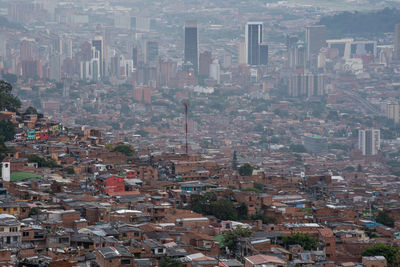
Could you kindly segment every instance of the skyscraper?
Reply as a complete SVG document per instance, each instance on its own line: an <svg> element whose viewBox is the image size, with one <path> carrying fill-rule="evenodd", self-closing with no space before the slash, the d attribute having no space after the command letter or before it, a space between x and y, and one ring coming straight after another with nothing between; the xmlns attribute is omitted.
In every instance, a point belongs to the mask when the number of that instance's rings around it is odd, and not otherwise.
<svg viewBox="0 0 400 267"><path fill-rule="evenodd" d="M146 62L147 64L156 63L158 62L158 54L159 56L158 47L158 42L152 41L148 41L146 42L145 51L145 56Z"/></svg>
<svg viewBox="0 0 400 267"><path fill-rule="evenodd" d="M380 131L379 129L375 129L371 129L363 130L359 130L359 143L358 141L359 148L362 152L363 155L376 155L380 149Z"/></svg>
<svg viewBox="0 0 400 267"><path fill-rule="evenodd" d="M326 46L326 26L322 25L313 25L315 26L310 26L306 27L305 38L306 45L307 49L307 57L308 61L310 61L312 57L318 55L319 51L321 48Z"/></svg>
<svg viewBox="0 0 400 267"><path fill-rule="evenodd" d="M397 103L387 103L386 108L386 112L387 118L393 120L394 123L397 124L400 122L399 111L399 104Z"/></svg>
<svg viewBox="0 0 400 267"><path fill-rule="evenodd" d="M105 76L105 60L104 41L102 36L96 36L92 41L92 47L94 47L97 52L98 50L98 58L100 70L100 74L99 72L101 78Z"/></svg>
<svg viewBox="0 0 400 267"><path fill-rule="evenodd" d="M247 65L266 65L268 60L268 47L266 44L262 44L263 37L262 32L262 22L248 22L246 26L245 33L246 60Z"/></svg>
<svg viewBox="0 0 400 267"><path fill-rule="evenodd" d="M396 60L400 60L400 24L396 24L395 26L394 39L394 50L393 59Z"/></svg>
<svg viewBox="0 0 400 267"><path fill-rule="evenodd" d="M187 21L185 24L185 39L184 56L184 60L185 64L191 63L193 69L195 74L197 75L198 71L198 39L197 22L193 21Z"/></svg>

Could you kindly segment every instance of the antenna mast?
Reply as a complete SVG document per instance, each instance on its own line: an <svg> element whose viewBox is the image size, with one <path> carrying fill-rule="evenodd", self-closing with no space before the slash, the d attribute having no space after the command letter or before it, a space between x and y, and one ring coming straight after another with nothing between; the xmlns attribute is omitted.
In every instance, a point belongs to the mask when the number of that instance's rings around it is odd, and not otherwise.
<svg viewBox="0 0 400 267"><path fill-rule="evenodd" d="M187 156L188 154L188 102L186 101L184 101L183 104L185 108L185 152Z"/></svg>

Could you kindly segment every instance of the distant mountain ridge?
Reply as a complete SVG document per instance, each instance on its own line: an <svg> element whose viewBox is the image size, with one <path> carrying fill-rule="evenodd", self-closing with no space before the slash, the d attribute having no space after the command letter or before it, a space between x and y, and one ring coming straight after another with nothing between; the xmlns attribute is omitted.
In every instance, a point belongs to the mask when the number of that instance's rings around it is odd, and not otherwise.
<svg viewBox="0 0 400 267"><path fill-rule="evenodd" d="M352 36L357 37L362 37L381 36L385 33L394 32L394 25L400 22L400 10L393 8L386 8L381 10L370 12L343 12L330 16L323 17L317 24L327 26L327 32L328 38L336 38Z"/></svg>

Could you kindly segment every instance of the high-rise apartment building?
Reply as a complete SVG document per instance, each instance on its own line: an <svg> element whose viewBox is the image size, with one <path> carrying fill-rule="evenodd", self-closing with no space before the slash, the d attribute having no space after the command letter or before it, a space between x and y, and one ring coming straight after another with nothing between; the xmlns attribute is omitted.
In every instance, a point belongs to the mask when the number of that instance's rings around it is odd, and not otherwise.
<svg viewBox="0 0 400 267"><path fill-rule="evenodd" d="M326 94L325 85L325 76L322 74L315 74L310 73L306 74L302 74L294 75L289 78L289 90L288 94L292 97L303 97L322 96Z"/></svg>
<svg viewBox="0 0 400 267"><path fill-rule="evenodd" d="M380 131L379 129L375 129L371 129L363 130L359 130L359 140L358 144L359 148L362 152L363 155L376 155L380 149Z"/></svg>
<svg viewBox="0 0 400 267"><path fill-rule="evenodd" d="M255 66L259 65L267 65L268 61L268 46L262 43L263 37L262 22L249 22L246 24L245 35L246 59L246 64Z"/></svg>
<svg viewBox="0 0 400 267"><path fill-rule="evenodd" d="M92 41L92 47L94 47L97 52L98 50L98 57L100 72L100 78L103 78L105 75L106 68L105 57L105 52L104 41L102 36L96 36Z"/></svg>
<svg viewBox="0 0 400 267"><path fill-rule="evenodd" d="M400 120L399 115L399 104L397 103L388 103L386 106L386 112L387 118L393 120L395 124L398 124Z"/></svg>
<svg viewBox="0 0 400 267"><path fill-rule="evenodd" d="M149 64L153 63L157 63L159 58L158 57L159 53L158 46L158 42L152 41L147 41L146 44L145 49L145 53L146 63Z"/></svg>
<svg viewBox="0 0 400 267"><path fill-rule="evenodd" d="M200 52L199 61L199 75L201 75L204 77L208 77L210 72L210 66L212 63L212 55L210 51L205 51L201 53Z"/></svg>
<svg viewBox="0 0 400 267"><path fill-rule="evenodd" d="M184 40L185 38L184 55L184 60L185 64L193 65L192 66L195 74L197 75L198 71L198 60L199 56L198 51L198 37L197 22L193 21L187 21L185 24L185 35Z"/></svg>
<svg viewBox="0 0 400 267"><path fill-rule="evenodd" d="M400 60L400 24L396 24L395 26L394 39L394 50L393 59L398 60Z"/></svg>
<svg viewBox="0 0 400 267"><path fill-rule="evenodd" d="M308 61L311 61L312 56L314 56L318 55L319 51L321 48L326 46L326 26L322 25L313 25L315 26L310 26L306 27L305 37L307 57Z"/></svg>

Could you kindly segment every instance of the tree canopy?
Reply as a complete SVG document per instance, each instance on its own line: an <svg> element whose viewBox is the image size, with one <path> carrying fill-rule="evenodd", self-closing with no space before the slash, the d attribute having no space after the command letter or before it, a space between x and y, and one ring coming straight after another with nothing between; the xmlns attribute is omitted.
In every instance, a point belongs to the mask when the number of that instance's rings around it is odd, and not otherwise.
<svg viewBox="0 0 400 267"><path fill-rule="evenodd" d="M239 226L238 227L234 229L229 231L225 231L223 234L222 240L222 244L227 247L232 251L236 250L238 239L242 237L248 237L252 236L253 233L252 233L251 229L247 228L243 228Z"/></svg>
<svg viewBox="0 0 400 267"><path fill-rule="evenodd" d="M20 109L21 104L20 100L18 98L11 94L12 88L11 84L7 82L0 80L0 111L6 110L15 112L19 107Z"/></svg>
<svg viewBox="0 0 400 267"><path fill-rule="evenodd" d="M399 256L399 249L386 244L380 243L378 243L364 249L362 253L362 256L384 256L388 262L388 266L399 266L400 259Z"/></svg>
<svg viewBox="0 0 400 267"><path fill-rule="evenodd" d="M43 167L54 168L60 167L54 159L50 158L51 159L46 159L37 155L32 154L28 156L28 162L34 163L38 163L38 166L39 168Z"/></svg>
<svg viewBox="0 0 400 267"><path fill-rule="evenodd" d="M300 245L306 250L316 250L317 248L317 239L312 237L310 234L296 233L295 234L286 236L283 237L283 242L286 248L287 248L291 245Z"/></svg>
<svg viewBox="0 0 400 267"><path fill-rule="evenodd" d="M135 152L133 148L129 145L125 144L120 144L116 146L111 150L114 152L119 152L125 155L126 156L133 156Z"/></svg>
<svg viewBox="0 0 400 267"><path fill-rule="evenodd" d="M243 164L243 165L239 167L238 171L241 176L251 176L253 172L253 168L254 169L249 163L247 163Z"/></svg>
<svg viewBox="0 0 400 267"><path fill-rule="evenodd" d="M201 213L205 215L212 215L221 220L237 220L239 216L239 212L238 211L230 200L223 198L217 200L217 196L213 193L209 192L203 195L193 195L191 201L191 209L196 212ZM243 206L239 207L240 215L246 213Z"/></svg>
<svg viewBox="0 0 400 267"><path fill-rule="evenodd" d="M3 136L5 141L9 141L14 139L15 133L15 127L13 123L11 121L7 120L1 120L0 123L0 136Z"/></svg>
<svg viewBox="0 0 400 267"><path fill-rule="evenodd" d="M380 211L376 217L376 221L386 226L393 227L394 227L394 224L395 220L391 217L389 215L386 211Z"/></svg>
<svg viewBox="0 0 400 267"><path fill-rule="evenodd" d="M181 267L182 265L182 264L178 259L174 259L169 257L165 257L160 260L160 267Z"/></svg>

